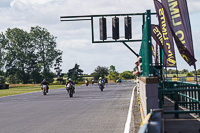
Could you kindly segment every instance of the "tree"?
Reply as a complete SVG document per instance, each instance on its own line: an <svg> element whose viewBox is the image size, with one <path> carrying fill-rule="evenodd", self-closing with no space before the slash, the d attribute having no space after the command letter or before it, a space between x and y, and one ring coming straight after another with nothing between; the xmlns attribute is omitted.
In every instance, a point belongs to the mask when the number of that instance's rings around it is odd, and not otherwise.
<svg viewBox="0 0 200 133"><path fill-rule="evenodd" d="M91 75L93 77L96 79L99 79L99 77L105 78L105 76L107 76L109 71L107 67L105 67L97 66L97 67Z"/></svg>
<svg viewBox="0 0 200 133"><path fill-rule="evenodd" d="M31 27L30 34L32 40L32 44L35 45L35 46L37 53L38 60L42 67L43 73L43 77L47 77L47 76L50 71L51 66L52 68L53 62L58 56L61 56L62 52L60 50L56 49L56 37L55 37L48 32L47 29L37 26L35 27Z"/></svg>
<svg viewBox="0 0 200 133"><path fill-rule="evenodd" d="M195 71L190 72L193 74L196 74L196 72L199 76L200 72L200 69L199 69Z"/></svg>
<svg viewBox="0 0 200 133"><path fill-rule="evenodd" d="M175 74L174 73L172 77L174 77L174 78L178 76Z"/></svg>
<svg viewBox="0 0 200 133"><path fill-rule="evenodd" d="M29 33L23 30L18 28L14 28L12 29L8 28L4 36L3 32L0 36L0 47L2 47L2 45L4 50L5 50L4 54L2 54L1 58L4 56L6 75L10 77L11 74L11 76L15 76L18 81L24 83L40 82L42 78L48 78L52 76L53 75L50 70L54 61L58 56L62 54L62 52L61 51L56 49L55 47L56 47L55 37L50 34L47 30L43 28L43 29L37 26L38 27L32 27L31 29L31 33ZM1 61L0 65L0 69L2 68ZM0 56L2 52L0 50ZM41 71L43 72L41 75Z"/></svg>
<svg viewBox="0 0 200 133"><path fill-rule="evenodd" d="M193 74L188 72L186 73L186 77L194 76L193 75Z"/></svg>
<svg viewBox="0 0 200 133"><path fill-rule="evenodd" d="M83 70L82 70L78 67L81 67L76 63L74 67L75 68L69 69L67 75L68 73L68 78L72 78L72 81L73 79L76 83L80 78L82 74L83 76Z"/></svg>
<svg viewBox="0 0 200 133"><path fill-rule="evenodd" d="M185 74L189 72L187 69L183 69L181 72L181 74Z"/></svg>
<svg viewBox="0 0 200 133"><path fill-rule="evenodd" d="M0 76L0 84L4 84L5 82L5 78L2 76Z"/></svg>
<svg viewBox="0 0 200 133"><path fill-rule="evenodd" d="M54 70L56 70L57 77L60 77L61 75L62 69L61 68L62 64L61 66L62 60L62 56L58 56L60 57L56 58L56 61L54 65Z"/></svg>
<svg viewBox="0 0 200 133"><path fill-rule="evenodd" d="M12 29L8 28L6 32L6 36L5 41L6 42L5 49L7 51L5 55L5 58L6 62L5 67L7 71L7 75L15 75L13 74L17 73L17 78L21 80L23 83L27 83L29 78L29 75L27 74L29 70L28 69L29 64L28 63L30 60L29 56L30 58L31 56L33 48L34 49L30 42L30 38L29 34L21 29L16 28Z"/></svg>
<svg viewBox="0 0 200 133"><path fill-rule="evenodd" d="M60 81L60 84L63 80L63 78L64 74L61 75L62 69L61 68L62 64L61 66L62 60L62 56L58 56L60 57L56 58L56 61L54 65L54 70L56 70L57 80L58 81Z"/></svg>
<svg viewBox="0 0 200 133"><path fill-rule="evenodd" d="M200 74L200 69L198 69L197 72L197 74Z"/></svg>
<svg viewBox="0 0 200 133"><path fill-rule="evenodd" d="M115 72L116 70L114 65L111 65L109 70L109 74L111 72Z"/></svg>
<svg viewBox="0 0 200 133"><path fill-rule="evenodd" d="M119 77L119 73L115 71L116 72L110 72L108 76L106 77L110 80L112 80L116 81Z"/></svg>
<svg viewBox="0 0 200 133"><path fill-rule="evenodd" d="M35 55L34 56L30 58L29 68L28 68L30 75L31 80L34 84L35 83L41 82L42 78L43 78L41 74L40 75L41 69L41 64L38 62L37 57L34 57Z"/></svg>
<svg viewBox="0 0 200 133"><path fill-rule="evenodd" d="M5 54L4 48L6 43L5 35L2 33L0 35L0 76L2 72L3 74L3 71L2 70L5 62L4 58Z"/></svg>
<svg viewBox="0 0 200 133"><path fill-rule="evenodd" d="M122 73L120 73L119 77L122 79L131 79L135 78L135 77L131 71L125 71Z"/></svg>
<svg viewBox="0 0 200 133"><path fill-rule="evenodd" d="M18 73L12 75L8 75L6 78L6 82L13 84L19 84L21 82L18 77L17 74Z"/></svg>
<svg viewBox="0 0 200 133"><path fill-rule="evenodd" d="M168 71L167 69L167 73L170 74L176 74L176 70L169 69Z"/></svg>

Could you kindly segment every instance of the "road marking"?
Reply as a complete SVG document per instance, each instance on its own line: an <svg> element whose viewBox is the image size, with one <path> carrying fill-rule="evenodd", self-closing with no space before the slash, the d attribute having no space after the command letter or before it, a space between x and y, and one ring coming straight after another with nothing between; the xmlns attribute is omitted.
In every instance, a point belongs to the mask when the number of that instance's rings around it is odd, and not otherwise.
<svg viewBox="0 0 200 133"><path fill-rule="evenodd" d="M136 87L136 86L133 88L132 95L130 102L129 109L127 117L127 120L125 126L124 133L129 133L130 131L130 127L132 112L132 107L133 103L134 91Z"/></svg>

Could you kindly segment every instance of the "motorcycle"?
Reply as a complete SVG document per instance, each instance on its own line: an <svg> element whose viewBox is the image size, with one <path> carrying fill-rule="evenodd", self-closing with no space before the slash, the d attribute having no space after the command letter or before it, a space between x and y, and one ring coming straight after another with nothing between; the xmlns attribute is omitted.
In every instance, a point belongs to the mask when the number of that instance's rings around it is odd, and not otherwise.
<svg viewBox="0 0 200 133"><path fill-rule="evenodd" d="M47 85L42 85L42 89L43 95L46 95L47 93Z"/></svg>
<svg viewBox="0 0 200 133"><path fill-rule="evenodd" d="M89 85L89 81L87 80L85 80L86 87L87 86Z"/></svg>
<svg viewBox="0 0 200 133"><path fill-rule="evenodd" d="M66 89L69 95L69 97L73 97L75 87L74 89L74 87L72 83L68 83L66 87Z"/></svg>
<svg viewBox="0 0 200 133"><path fill-rule="evenodd" d="M104 84L102 80L99 80L98 84L99 86L99 88L102 92L104 88Z"/></svg>

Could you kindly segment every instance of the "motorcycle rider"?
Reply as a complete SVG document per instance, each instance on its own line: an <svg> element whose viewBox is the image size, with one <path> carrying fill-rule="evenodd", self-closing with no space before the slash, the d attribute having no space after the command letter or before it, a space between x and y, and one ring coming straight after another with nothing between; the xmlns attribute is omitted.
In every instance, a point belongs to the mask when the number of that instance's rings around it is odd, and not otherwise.
<svg viewBox="0 0 200 133"><path fill-rule="evenodd" d="M103 85L104 83L104 79L103 81L102 77L99 77L98 84L99 85L100 80Z"/></svg>
<svg viewBox="0 0 200 133"><path fill-rule="evenodd" d="M92 86L94 83L94 77L92 80Z"/></svg>
<svg viewBox="0 0 200 133"><path fill-rule="evenodd" d="M88 86L89 82L87 78L86 77L85 82Z"/></svg>
<svg viewBox="0 0 200 133"><path fill-rule="evenodd" d="M47 85L47 92L48 94L49 86L48 87L49 83L48 82L45 78L41 83L40 85L43 86L41 85ZM43 89L42 87L40 88Z"/></svg>
<svg viewBox="0 0 200 133"><path fill-rule="evenodd" d="M67 88L67 85L70 83L74 85L76 84L70 79L72 78L68 78L68 81L65 86L67 91L68 91L69 94L69 88ZM73 91L75 94L75 87L73 85Z"/></svg>

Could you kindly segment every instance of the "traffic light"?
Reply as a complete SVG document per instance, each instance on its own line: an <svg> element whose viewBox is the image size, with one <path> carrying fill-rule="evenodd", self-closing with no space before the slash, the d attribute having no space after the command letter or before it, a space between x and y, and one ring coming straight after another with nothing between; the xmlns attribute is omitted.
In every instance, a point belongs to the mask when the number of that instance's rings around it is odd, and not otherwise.
<svg viewBox="0 0 200 133"><path fill-rule="evenodd" d="M132 37L132 32L131 28L132 30L131 25L131 17L126 17L124 18L125 28L125 39L131 39Z"/></svg>
<svg viewBox="0 0 200 133"><path fill-rule="evenodd" d="M100 40L106 40L107 38L107 33L106 22L106 18L100 18L99 20L100 34Z"/></svg>
<svg viewBox="0 0 200 133"><path fill-rule="evenodd" d="M116 40L119 39L119 18L118 17L114 17L113 19L112 17L112 38Z"/></svg>

